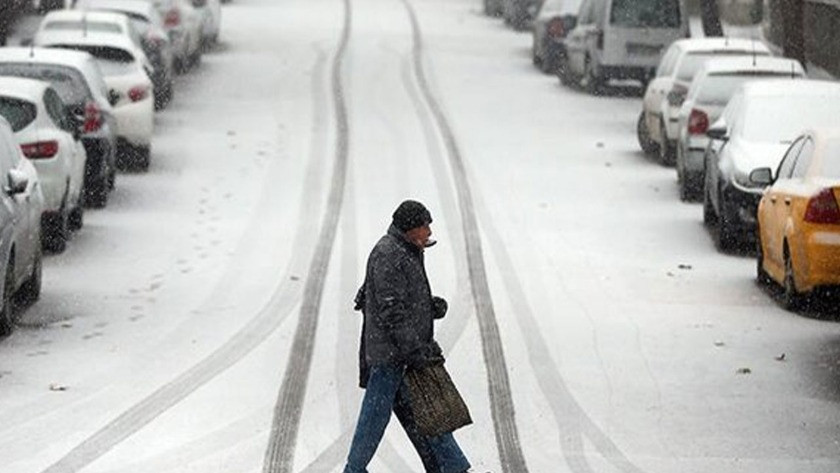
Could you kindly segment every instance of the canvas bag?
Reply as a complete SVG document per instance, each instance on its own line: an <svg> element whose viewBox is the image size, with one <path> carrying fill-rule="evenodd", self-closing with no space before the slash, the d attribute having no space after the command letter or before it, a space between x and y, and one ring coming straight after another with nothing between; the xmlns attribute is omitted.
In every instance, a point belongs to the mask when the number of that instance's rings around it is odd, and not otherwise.
<svg viewBox="0 0 840 473"><path fill-rule="evenodd" d="M420 433L426 436L433 437L452 432L461 427L471 424L472 420L468 408L442 363L419 368L406 370L405 381L409 390L411 410Z"/></svg>

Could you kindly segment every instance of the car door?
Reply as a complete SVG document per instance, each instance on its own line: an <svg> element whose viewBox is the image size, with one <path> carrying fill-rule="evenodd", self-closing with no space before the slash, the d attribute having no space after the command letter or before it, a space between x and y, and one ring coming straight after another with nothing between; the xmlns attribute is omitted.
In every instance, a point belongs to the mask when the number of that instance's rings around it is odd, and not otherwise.
<svg viewBox="0 0 840 473"><path fill-rule="evenodd" d="M760 230L766 239L765 244L766 258L778 271L782 271L784 263L783 247L785 228L789 213L789 207L785 203L786 198L790 203L790 196L793 184L792 179L793 170L803 145L807 137L799 137L787 150L777 170L775 183L767 190L765 201L759 221L762 226Z"/></svg>
<svg viewBox="0 0 840 473"><path fill-rule="evenodd" d="M52 88L47 88L44 95L44 104L51 123L55 126L60 143L60 150L65 150L67 154L66 159L66 172L69 179L69 202L75 204L80 197L82 191L86 153L79 138L80 134L75 131L76 126L70 116L67 108L58 95Z"/></svg>

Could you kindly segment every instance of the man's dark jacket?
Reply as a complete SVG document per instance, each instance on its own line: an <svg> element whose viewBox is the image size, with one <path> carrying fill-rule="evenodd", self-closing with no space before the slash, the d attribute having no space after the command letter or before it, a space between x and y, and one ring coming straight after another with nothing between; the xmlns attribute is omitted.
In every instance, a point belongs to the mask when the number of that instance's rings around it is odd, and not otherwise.
<svg viewBox="0 0 840 473"><path fill-rule="evenodd" d="M362 309L364 316L363 330L360 351L360 386L365 387L370 366L379 364L412 365L441 356L440 348L434 340L434 319L444 315L436 311L424 266L423 253L417 246L407 240L403 232L391 225L387 232L375 245L368 259L365 282L357 298L357 307Z"/></svg>

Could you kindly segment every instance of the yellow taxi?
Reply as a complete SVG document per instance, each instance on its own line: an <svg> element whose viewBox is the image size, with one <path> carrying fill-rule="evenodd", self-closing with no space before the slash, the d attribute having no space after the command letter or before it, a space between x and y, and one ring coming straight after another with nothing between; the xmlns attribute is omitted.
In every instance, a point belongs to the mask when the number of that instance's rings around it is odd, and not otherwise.
<svg viewBox="0 0 840 473"><path fill-rule="evenodd" d="M751 171L750 178L754 183L767 185L758 207L757 276L760 282L774 281L784 287L783 304L790 309L797 308L817 287L840 286L840 181L840 129L808 131L792 142L774 175L770 168L761 168Z"/></svg>

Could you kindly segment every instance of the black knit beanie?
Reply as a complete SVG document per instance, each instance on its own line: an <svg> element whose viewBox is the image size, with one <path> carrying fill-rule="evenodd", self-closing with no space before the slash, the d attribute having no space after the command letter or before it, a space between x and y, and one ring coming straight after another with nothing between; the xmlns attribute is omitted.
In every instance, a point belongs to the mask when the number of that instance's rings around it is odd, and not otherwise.
<svg viewBox="0 0 840 473"><path fill-rule="evenodd" d="M421 203L413 200L406 200L400 204L393 214L393 225L403 232L429 224L433 221L430 213L426 207Z"/></svg>

